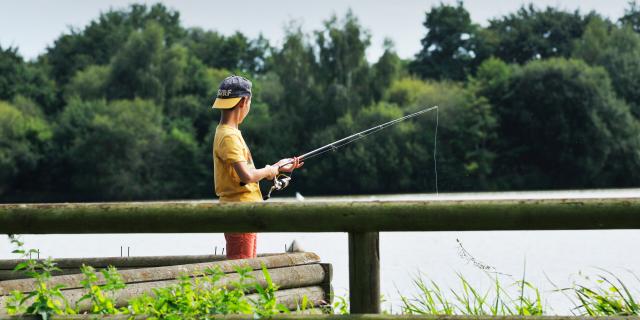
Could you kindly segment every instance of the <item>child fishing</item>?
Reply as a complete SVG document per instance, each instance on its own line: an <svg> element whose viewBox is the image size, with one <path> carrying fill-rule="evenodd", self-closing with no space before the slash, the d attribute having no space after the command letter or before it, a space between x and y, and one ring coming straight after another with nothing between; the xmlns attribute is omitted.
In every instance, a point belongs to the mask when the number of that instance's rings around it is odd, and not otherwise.
<svg viewBox="0 0 640 320"><path fill-rule="evenodd" d="M229 76L222 81L212 108L221 110L220 122L216 128L213 146L213 158L215 191L221 203L236 202L262 202L263 198L258 183L262 179L273 180L281 172L291 172L304 164L296 157L281 160L274 164L257 170L248 147L243 138L239 126L250 112L252 83L246 78L238 76ZM240 259L256 257L257 233L225 233L227 259Z"/></svg>

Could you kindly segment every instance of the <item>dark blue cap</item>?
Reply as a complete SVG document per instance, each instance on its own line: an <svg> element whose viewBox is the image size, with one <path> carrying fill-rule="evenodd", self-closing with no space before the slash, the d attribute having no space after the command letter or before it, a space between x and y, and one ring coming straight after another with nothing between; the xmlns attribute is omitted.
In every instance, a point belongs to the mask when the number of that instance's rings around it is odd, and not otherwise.
<svg viewBox="0 0 640 320"><path fill-rule="evenodd" d="M221 82L217 94L216 100L214 101L213 108L222 109L228 109L234 107L239 102L242 97L247 97L251 96L252 82L243 77L234 75L226 78Z"/></svg>

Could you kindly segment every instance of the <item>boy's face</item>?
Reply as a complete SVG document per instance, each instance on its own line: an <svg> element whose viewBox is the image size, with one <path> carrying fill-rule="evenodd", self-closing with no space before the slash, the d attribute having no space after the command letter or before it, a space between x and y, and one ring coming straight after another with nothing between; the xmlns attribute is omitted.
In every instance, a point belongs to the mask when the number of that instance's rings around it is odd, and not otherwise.
<svg viewBox="0 0 640 320"><path fill-rule="evenodd" d="M240 124L248 114L250 110L251 100L251 96L248 97L248 98L244 100L244 105L241 109L241 115Z"/></svg>

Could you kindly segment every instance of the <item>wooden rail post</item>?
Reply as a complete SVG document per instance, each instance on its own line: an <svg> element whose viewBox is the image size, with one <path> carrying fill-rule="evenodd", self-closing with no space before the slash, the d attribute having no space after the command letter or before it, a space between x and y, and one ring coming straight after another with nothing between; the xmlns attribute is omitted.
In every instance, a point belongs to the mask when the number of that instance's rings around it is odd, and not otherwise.
<svg viewBox="0 0 640 320"><path fill-rule="evenodd" d="M350 309L351 314L375 314L381 312L380 301L380 267L379 244L379 232L349 232L349 283Z"/></svg>

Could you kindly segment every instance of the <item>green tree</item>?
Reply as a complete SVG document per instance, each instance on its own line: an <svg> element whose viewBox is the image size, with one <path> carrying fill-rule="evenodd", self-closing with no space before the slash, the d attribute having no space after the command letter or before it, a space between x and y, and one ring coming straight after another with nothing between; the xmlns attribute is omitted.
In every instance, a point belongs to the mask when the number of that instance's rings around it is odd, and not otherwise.
<svg viewBox="0 0 640 320"><path fill-rule="evenodd" d="M54 134L59 150L56 160L58 172L53 171L64 194L73 200L82 200L145 199L157 197L156 189L162 181L156 180L159 165L153 161L162 150L164 137L161 108L152 102L137 99L129 101L115 101L108 103L104 100L88 101L72 99L61 114Z"/></svg>
<svg viewBox="0 0 640 320"><path fill-rule="evenodd" d="M75 97L81 98L83 100L97 100L106 98L107 85L107 81L111 72L111 68L107 65L105 66L91 65L76 73L66 86L64 92L65 100L69 101Z"/></svg>
<svg viewBox="0 0 640 320"><path fill-rule="evenodd" d="M163 101L181 93L187 81L187 77L186 70L188 66L188 52L186 48L180 45L173 45L162 52L159 65L151 67L158 67L158 80L162 85L164 94Z"/></svg>
<svg viewBox="0 0 640 320"><path fill-rule="evenodd" d="M638 178L633 168L639 164L640 133L637 121L632 117L627 105L616 97L605 69L591 67L578 60L553 59L532 62L521 68L516 67L509 78L505 96L494 102L498 122L496 154L500 155L496 160L494 171L501 187L512 189L582 188L632 185Z"/></svg>
<svg viewBox="0 0 640 320"><path fill-rule="evenodd" d="M214 68L220 69L237 70L252 74L258 74L263 72L267 52L271 49L268 41L261 35L256 39L251 40L240 32L236 32L228 37L214 31L206 31L199 28L193 28L188 30L188 34L184 41L185 45L189 48L191 52L208 66Z"/></svg>
<svg viewBox="0 0 640 320"><path fill-rule="evenodd" d="M151 153L152 172L151 185L155 186L153 192L147 191L147 197L151 194L154 198L185 199L210 197L212 190L211 159L210 146L201 146L196 139L194 130L190 122L177 120L171 123L168 131L160 147L156 152Z"/></svg>
<svg viewBox="0 0 640 320"><path fill-rule="evenodd" d="M0 197L4 198L8 194L14 195L31 191L34 186L30 181L38 167L44 160L45 149L51 140L52 131L48 123L37 106L22 97L17 97L15 105L0 100Z"/></svg>
<svg viewBox="0 0 640 320"><path fill-rule="evenodd" d="M371 136L357 143L342 148L340 152L328 154L321 158L314 159L313 165L309 167L308 172L299 174L297 183L304 181L304 186L299 186L304 193L312 192L336 194L379 193L391 188L400 192L410 188L411 178L414 166L410 162L409 158L413 156L412 152L407 152L411 145L411 141L405 140L417 131L416 127L407 122L386 130L383 134ZM318 146L323 145L367 128L402 116L402 111L398 106L382 103L362 109L355 114L348 113L340 118L335 125L316 133L314 141Z"/></svg>
<svg viewBox="0 0 640 320"><path fill-rule="evenodd" d="M365 52L370 43L370 33L362 27L352 11L348 11L344 18L340 20L335 16L324 22L324 29L315 32L316 42L319 58L319 65L318 74L323 83L326 98L321 113L324 118L321 122L326 124L335 122L337 118L345 114L350 110L355 111L370 104L373 100L370 84L370 68L366 59Z"/></svg>
<svg viewBox="0 0 640 320"><path fill-rule="evenodd" d="M400 76L403 70L402 62L394 49L393 43L391 39L385 39L384 46L384 53L372 67L371 84L373 97L375 101L380 101L383 97L386 90L391 84L394 81Z"/></svg>
<svg viewBox="0 0 640 320"><path fill-rule="evenodd" d="M5 100L12 100L17 93L17 84L24 83L26 76L26 72L24 62L22 58L18 53L18 49L11 47L4 49L0 45L0 99Z"/></svg>
<svg viewBox="0 0 640 320"><path fill-rule="evenodd" d="M600 65L607 70L611 78L614 90L631 106L633 114L640 120L640 34L636 33L628 26L618 27L601 19L593 19L580 39L576 41L575 57L580 58L592 65Z"/></svg>
<svg viewBox="0 0 640 320"><path fill-rule="evenodd" d="M59 111L61 107L61 102L58 96L59 92L54 80L50 78L47 64L40 62L30 62L25 65L25 81L19 85L17 93L36 102L47 115L53 114Z"/></svg>
<svg viewBox="0 0 640 320"><path fill-rule="evenodd" d="M222 69L216 69L208 68L205 64L192 54L188 53L186 65L181 76L183 80L181 88L174 96L189 95L197 96L203 105L211 104L217 92L218 86L223 79L231 73L229 71Z"/></svg>
<svg viewBox="0 0 640 320"><path fill-rule="evenodd" d="M18 54L17 48L11 48L3 49L0 45L0 99L8 101L13 100L15 96L19 95L30 98L43 107L47 111L53 112L57 101L55 84L48 77L44 64L36 62L24 62L23 58Z"/></svg>
<svg viewBox="0 0 640 320"><path fill-rule="evenodd" d="M90 65L106 65L116 55L132 33L143 28L152 20L164 29L164 41L170 46L184 36L185 32L181 26L179 13L168 9L163 4L156 4L150 7L139 4L133 4L126 10L110 10L102 14L94 20L83 30L71 29L69 33L60 36L48 50L45 59L52 67L51 72L57 82L64 86L73 77L76 72Z"/></svg>
<svg viewBox="0 0 640 320"><path fill-rule="evenodd" d="M438 6L432 7L430 11L426 13L426 18L423 24L427 30L426 36L421 41L423 49L416 55L416 59L409 66L411 71L423 78L463 80L472 72L484 55L481 51L482 45L482 39L479 35L479 26L472 23L469 13L465 8L462 1L458 1L456 5L448 5L442 3Z"/></svg>
<svg viewBox="0 0 640 320"><path fill-rule="evenodd" d="M636 32L640 33L640 6L638 5L636 0L628 1L629 5L629 8L625 10L625 13L619 20L622 25L632 28Z"/></svg>
<svg viewBox="0 0 640 320"><path fill-rule="evenodd" d="M387 93L388 101L420 109L439 105L438 115L439 122L433 114L424 116L419 123L423 125L417 131L421 133L416 139L416 150L422 150L418 153L411 151L419 159L425 162L433 157L434 130L438 122L437 149L437 166L440 173L438 184L442 190L487 190L495 187L491 177L495 152L491 147L495 140L496 121L493 109L486 99L477 95L477 89L456 83L425 81L412 78L404 78L392 84ZM425 166L424 176L418 176L414 191L433 191L435 187L433 162Z"/></svg>
<svg viewBox="0 0 640 320"><path fill-rule="evenodd" d="M159 77L159 66L161 65L163 49L163 31L162 27L155 23L151 23L142 30L137 32L133 32L120 52L115 56L111 65L111 73L108 80L108 95L109 99L132 99L137 97L145 99L153 99L158 102L162 102L165 95L164 89Z"/></svg>
<svg viewBox="0 0 640 320"><path fill-rule="evenodd" d="M583 17L578 10L572 13L549 7L543 10L536 9L532 3L527 7L523 6L517 12L489 21L488 31L492 33L495 42L492 51L495 56L509 63L518 63L522 64L532 60L543 59L554 57L570 57L572 53L572 42L581 37L588 22L599 15L593 12Z"/></svg>
<svg viewBox="0 0 640 320"><path fill-rule="evenodd" d="M257 82L261 82L263 88L257 97L269 105L278 135L273 137L271 145L285 153L299 151L310 147L309 140L311 133L326 124L322 109L322 87L319 71L319 66L315 58L313 46L299 26L292 24L286 30L286 34L281 48L274 50L273 55L267 62L268 72L264 77L258 78Z"/></svg>
<svg viewBox="0 0 640 320"><path fill-rule="evenodd" d="M202 102L202 96L185 95L172 98L166 103L165 112L166 120L170 122L180 122L189 123L193 128L195 137L198 142L205 141L206 135L211 133L211 125L217 122L218 116L218 112L211 109L210 105ZM167 127L171 127L170 123Z"/></svg>
<svg viewBox="0 0 640 320"><path fill-rule="evenodd" d="M188 52L183 46L176 44L166 48L163 41L164 30L156 23L150 23L142 31L132 33L129 39L120 52L115 56L111 66L111 71L108 81L108 98L113 99L131 99L137 97L154 100L159 103L163 102L182 91L187 81L185 73L188 67Z"/></svg>

